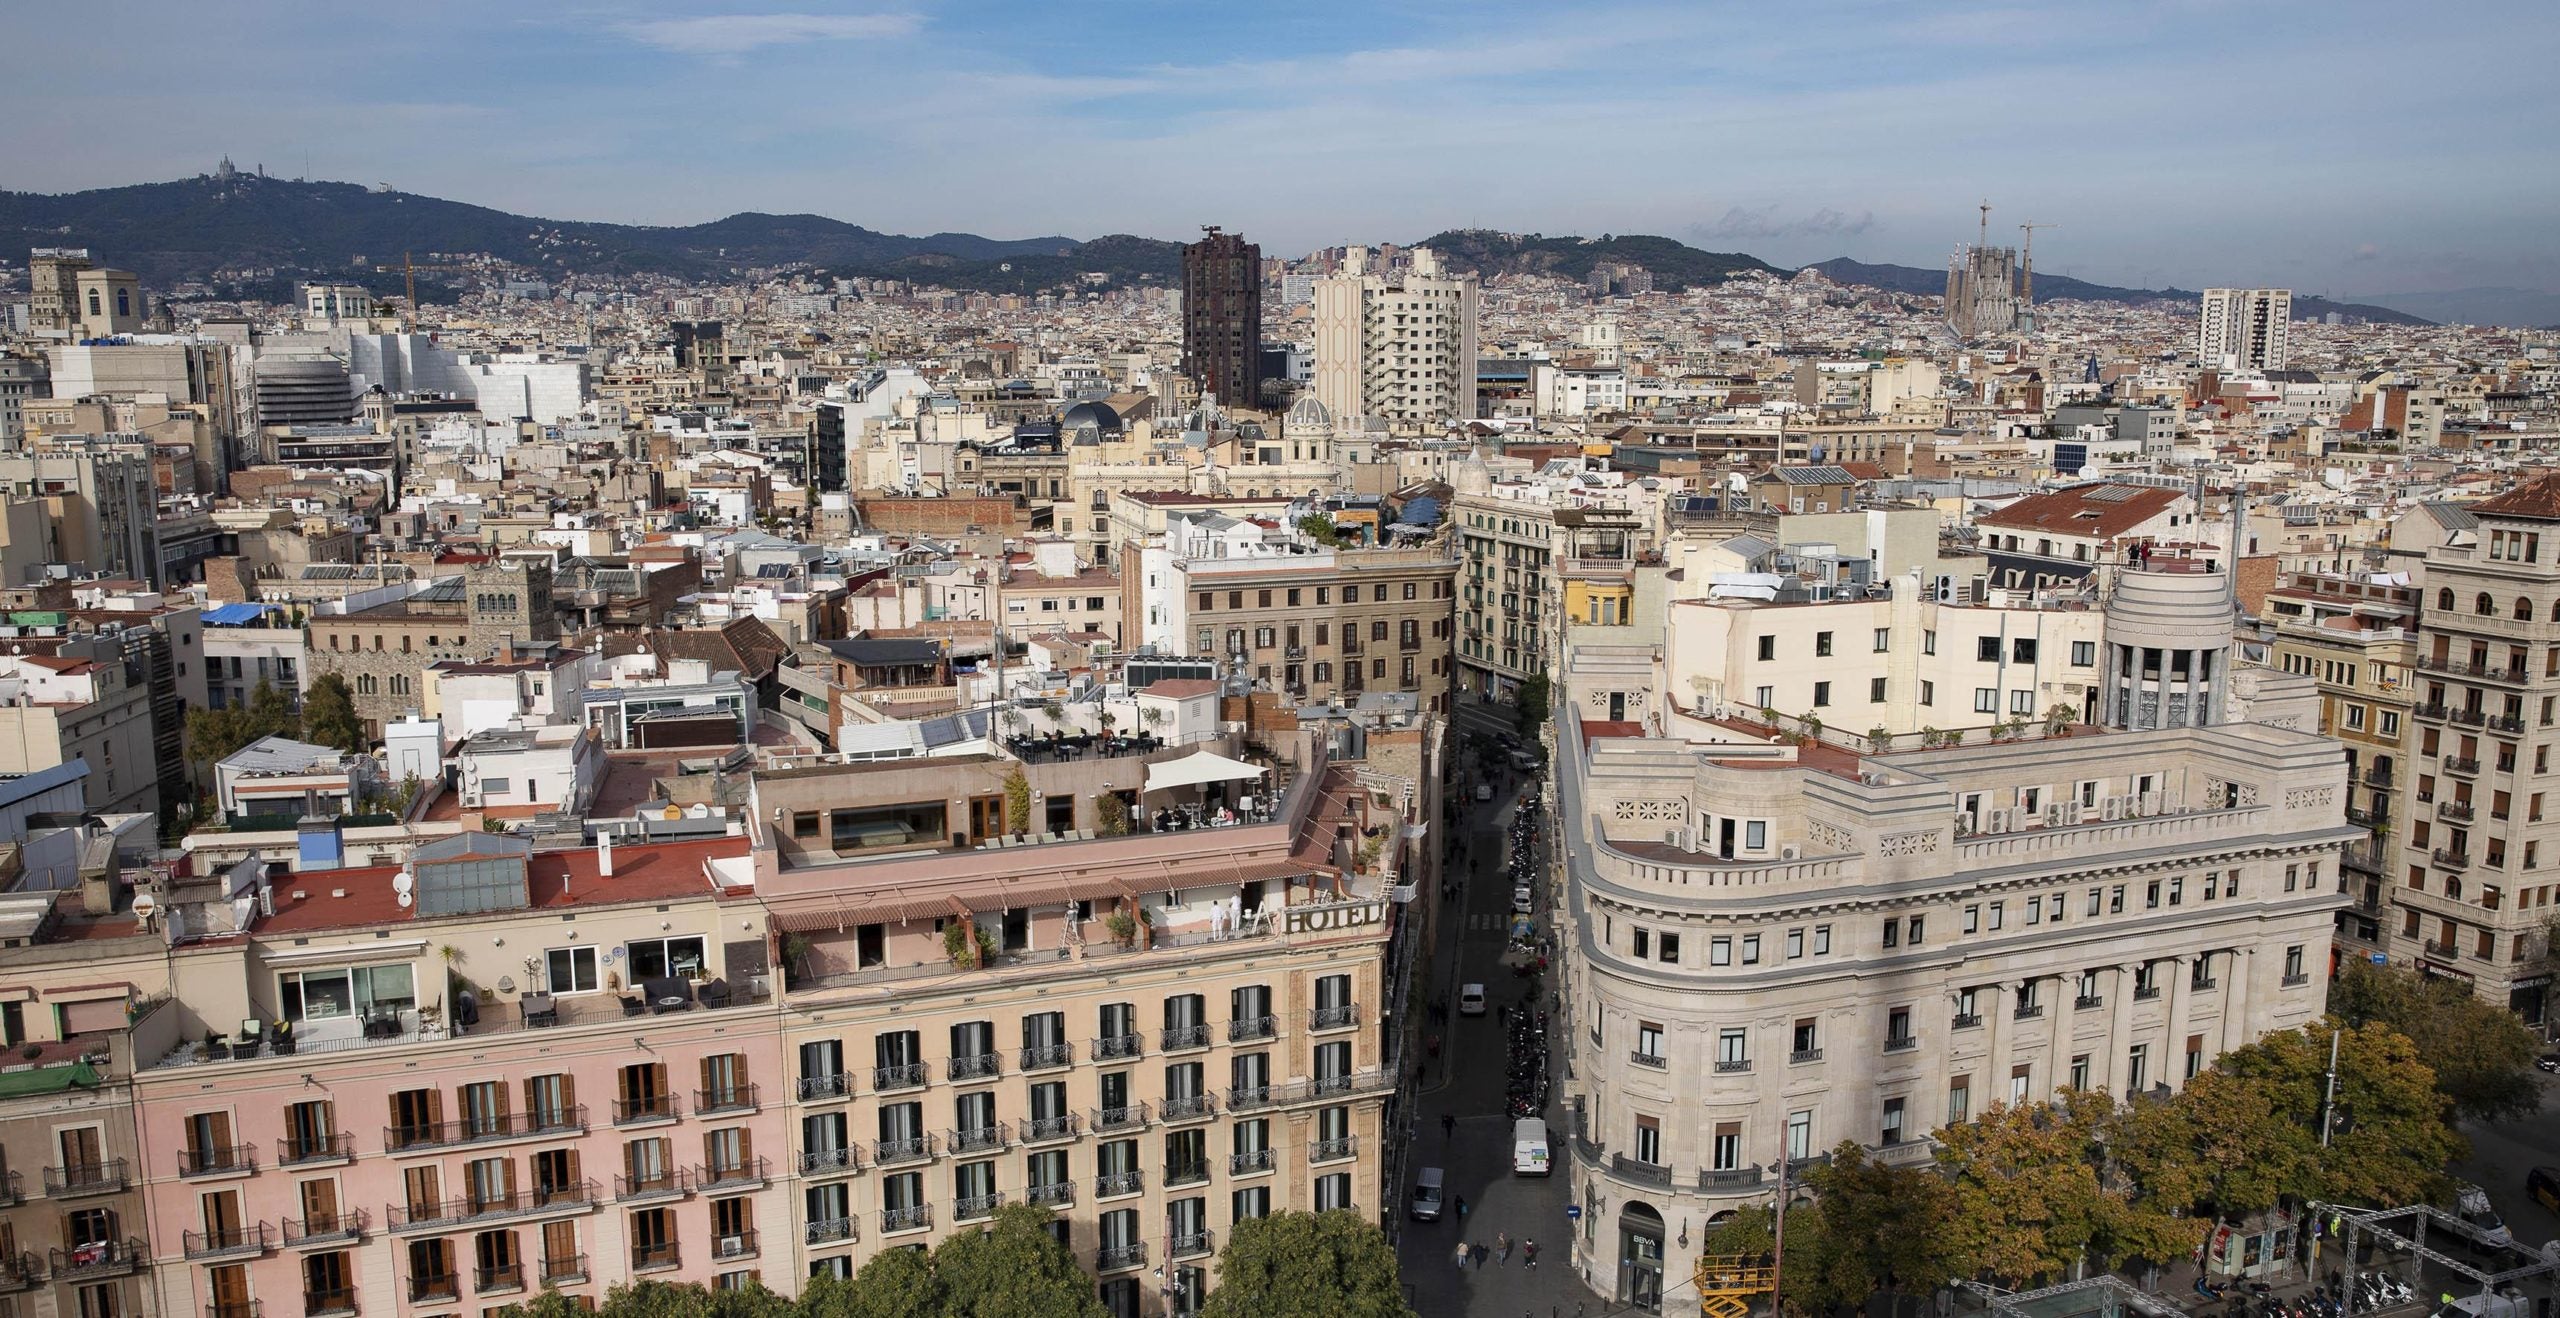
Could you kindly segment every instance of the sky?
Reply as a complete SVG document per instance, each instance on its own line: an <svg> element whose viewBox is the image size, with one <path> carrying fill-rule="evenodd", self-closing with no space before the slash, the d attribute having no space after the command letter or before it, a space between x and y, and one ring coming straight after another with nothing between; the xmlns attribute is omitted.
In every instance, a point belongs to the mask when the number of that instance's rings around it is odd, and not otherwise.
<svg viewBox="0 0 2560 1318"><path fill-rule="evenodd" d="M1988 199L1997 242L2035 220L2038 268L2119 285L2265 284L2348 296L2505 286L2560 294L2560 13L2546 0L2448 0L2432 7L2364 0L2124 0L1525 4L1504 0L1012 3L568 0L559 3L132 0L16 0L0 103L0 188L56 192L196 175L224 155L278 175L360 181L552 218L683 224L744 210L815 212L890 232L1186 238L1218 222L1285 256L1344 242L1411 241L1452 226L1560 234L1655 233L1790 265L1841 255L1940 268Z"/></svg>

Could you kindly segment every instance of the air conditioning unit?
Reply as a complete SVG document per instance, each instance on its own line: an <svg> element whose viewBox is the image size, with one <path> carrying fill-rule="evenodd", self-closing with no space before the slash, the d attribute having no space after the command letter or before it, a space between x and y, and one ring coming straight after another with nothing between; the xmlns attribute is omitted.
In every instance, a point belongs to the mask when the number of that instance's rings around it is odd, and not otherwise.
<svg viewBox="0 0 2560 1318"><path fill-rule="evenodd" d="M2062 806L2062 816L2064 824L2068 826L2075 826L2083 822L2084 815L2087 808L2077 801L2072 801Z"/></svg>
<svg viewBox="0 0 2560 1318"><path fill-rule="evenodd" d="M1782 860L1792 861L1801 859L1802 849L1798 844L1788 843L1780 846L1779 855Z"/></svg>
<svg viewBox="0 0 2560 1318"><path fill-rule="evenodd" d="M716 1254L721 1257L733 1257L746 1251L746 1241L744 1235L725 1235L718 1238Z"/></svg>
<svg viewBox="0 0 2560 1318"><path fill-rule="evenodd" d="M2114 821L2122 819L2125 813L2125 797L2112 795L2103 799L2101 811L2103 820Z"/></svg>
<svg viewBox="0 0 2560 1318"><path fill-rule="evenodd" d="M2159 813L2161 797L2158 792L2142 792L2138 802L2138 815L2145 817L2153 816Z"/></svg>
<svg viewBox="0 0 2560 1318"><path fill-rule="evenodd" d="M2003 833L2009 830L2009 811L2002 809L1993 809L1985 812L1983 829L1986 833Z"/></svg>
<svg viewBox="0 0 2560 1318"><path fill-rule="evenodd" d="M1685 827L1666 830L1665 839L1666 844L1678 850L1686 851L1691 849L1691 834Z"/></svg>
<svg viewBox="0 0 2560 1318"><path fill-rule="evenodd" d="M2063 823L2064 809L2060 804L2049 804L2044 809L2044 824L2049 827L2058 827Z"/></svg>

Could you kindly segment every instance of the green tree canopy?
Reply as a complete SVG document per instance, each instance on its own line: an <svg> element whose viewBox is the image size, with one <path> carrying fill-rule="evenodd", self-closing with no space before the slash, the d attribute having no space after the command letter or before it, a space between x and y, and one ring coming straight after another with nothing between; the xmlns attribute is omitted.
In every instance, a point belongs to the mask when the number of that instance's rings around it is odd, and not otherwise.
<svg viewBox="0 0 2560 1318"><path fill-rule="evenodd" d="M1862 1306L1872 1294L1932 1290L1968 1272L1953 1226L1955 1192L1949 1182L1929 1166L1895 1166L1872 1160L1855 1141L1843 1141L1827 1164L1812 1171L1806 1179L1815 1190L1821 1248L1815 1253L1823 1300L1831 1307ZM1797 1252L1791 1220L1790 1257Z"/></svg>
<svg viewBox="0 0 2560 1318"><path fill-rule="evenodd" d="M1203 1318L1413 1318L1403 1298L1397 1254L1379 1227L1354 1213L1340 1210L1315 1213L1287 1211L1236 1223L1217 1259L1217 1283L1202 1308Z"/></svg>
<svg viewBox="0 0 2560 1318"><path fill-rule="evenodd" d="M260 681L247 704L221 708L191 707L186 713L185 738L190 760L200 766L213 764L268 735L298 736L302 721L285 695L267 682Z"/></svg>
<svg viewBox="0 0 2560 1318"><path fill-rule="evenodd" d="M890 1248L871 1257L849 1282L819 1277L802 1295L802 1311L806 1318L937 1318L945 1312L943 1293L935 1277L929 1255L920 1248Z"/></svg>
<svg viewBox="0 0 2560 1318"><path fill-rule="evenodd" d="M2510 1010L2478 998L2463 980L2423 977L2408 969L2350 961L2329 990L2330 1011L2352 1027L2381 1021L2409 1039L2434 1072L2434 1085L2453 1103L2455 1115L2461 1119L2498 1120L2530 1115L2540 1107L2540 1088L2533 1065L2538 1046L2530 1029Z"/></svg>
<svg viewBox="0 0 2560 1318"><path fill-rule="evenodd" d="M1519 719L1524 728L1533 728L1546 722L1550 714L1551 686L1549 678L1541 673L1532 675L1522 681L1517 690L1513 703Z"/></svg>
<svg viewBox="0 0 2560 1318"><path fill-rule="evenodd" d="M2449 1123L2451 1104L2410 1039L2380 1021L2341 1031L2326 1019L2301 1030L2271 1035L2222 1057L2217 1068L2256 1085L2252 1091L2310 1132L2310 1146L2316 1148L2333 1032L2339 1039L2336 1100L2329 1147L2318 1153L2307 1190L2318 1197L2349 1202L2391 1204L2427 1201L2444 1187L2443 1167L2467 1151L2468 1143Z"/></svg>
<svg viewBox="0 0 2560 1318"><path fill-rule="evenodd" d="M361 718L353 708L353 692L343 675L325 672L315 679L305 695L302 719L303 738L314 744L331 746L350 753L364 753L370 749L370 741Z"/></svg>
<svg viewBox="0 0 2560 1318"><path fill-rule="evenodd" d="M1309 513L1299 518L1294 525L1298 532L1317 544L1327 547L1341 547L1347 543L1341 531L1331 519L1322 513Z"/></svg>
<svg viewBox="0 0 2560 1318"><path fill-rule="evenodd" d="M1072 1255L1048 1230L1055 1213L1040 1205L1016 1204L1001 1208L982 1229L955 1234L935 1249L932 1260L933 1278L944 1299L940 1313L956 1318L1103 1318L1105 1312L1095 1295L1092 1281L1077 1265Z"/></svg>
<svg viewBox="0 0 2560 1318"><path fill-rule="evenodd" d="M1832 1246L1823 1217L1808 1200L1792 1203L1785 1212L1785 1241L1788 1264L1781 1281L1787 1306L1801 1313L1827 1313L1842 1303L1835 1289L1837 1275L1831 1264ZM1775 1213L1765 1205L1744 1206L1702 1236L1701 1256L1738 1256L1751 1259L1772 1254L1775 1244Z"/></svg>
<svg viewBox="0 0 2560 1318"><path fill-rule="evenodd" d="M1950 1233L1958 1253L1976 1270L2013 1285L2060 1276L2085 1260L2092 1267L2111 1267L2133 1257L2161 1258L2174 1251L2174 1236L2162 1225L2172 1217L2165 1208L2137 1202L2131 1185L2108 1165L2103 1143L2117 1114L2112 1097L2088 1091L2066 1090L2053 1103L1993 1107L1978 1119L1942 1129L1940 1162L1950 1178L1956 1211Z"/></svg>

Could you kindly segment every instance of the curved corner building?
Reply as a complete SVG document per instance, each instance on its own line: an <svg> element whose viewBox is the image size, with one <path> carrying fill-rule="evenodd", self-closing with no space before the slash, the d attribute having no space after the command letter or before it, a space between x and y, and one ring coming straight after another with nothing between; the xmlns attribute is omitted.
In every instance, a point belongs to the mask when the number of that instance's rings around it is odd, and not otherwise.
<svg viewBox="0 0 2560 1318"><path fill-rule="evenodd" d="M2247 723L2227 682L2231 604L2220 573L2123 571L2107 611L2107 725L1996 741L1981 727L1955 745L1872 754L1828 742L1803 750L1760 727L1663 708L1659 657L1646 649L1577 649L1558 706L1557 800L1569 874L1558 930L1568 949L1564 1022L1573 1062L1566 1098L1578 1268L1601 1295L1641 1303L1689 1277L1704 1230L1726 1212L1771 1199L1780 1157L1801 1170L1847 1139L1893 1161L1929 1159L1933 1130L2001 1103L2040 1101L2066 1085L2126 1093L2173 1090L2225 1050L2316 1017L2323 1000L2345 825L2344 767L2337 743L2299 728L2305 680L2253 670Z"/></svg>

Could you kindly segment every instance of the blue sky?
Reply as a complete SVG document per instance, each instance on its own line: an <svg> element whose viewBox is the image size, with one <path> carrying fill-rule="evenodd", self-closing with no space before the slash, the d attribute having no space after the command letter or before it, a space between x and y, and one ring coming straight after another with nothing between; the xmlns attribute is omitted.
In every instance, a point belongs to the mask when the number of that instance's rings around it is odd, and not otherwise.
<svg viewBox="0 0 2560 1318"><path fill-rule="evenodd" d="M2035 218L2040 268L2118 283L2268 283L2358 295L2497 285L2560 290L2560 13L2547 0L2408 3L2265 0L1973 4L1878 0L1586 5L1305 0L1275 5L1106 0L1050 4L574 1L367 6L314 0L19 2L6 20L15 52L0 83L0 187L59 191L197 174L223 155L279 173L372 182L544 216L683 224L741 210L810 211L899 232L1184 236L1221 222L1287 254L1344 241L1410 240L1458 224L1555 233L1651 232L1790 264L1838 255L1934 266L1971 233L1983 197L2003 238Z"/></svg>

